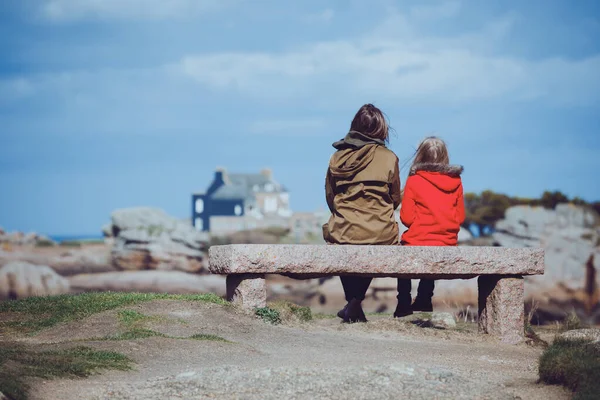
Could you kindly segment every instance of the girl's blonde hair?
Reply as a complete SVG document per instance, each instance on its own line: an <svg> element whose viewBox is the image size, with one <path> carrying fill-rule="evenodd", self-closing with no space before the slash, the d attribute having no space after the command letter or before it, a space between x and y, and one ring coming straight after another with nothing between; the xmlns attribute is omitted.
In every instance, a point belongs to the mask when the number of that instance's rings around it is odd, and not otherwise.
<svg viewBox="0 0 600 400"><path fill-rule="evenodd" d="M423 163L449 164L449 154L445 143L442 139L432 136L424 139L420 144L416 151L412 166Z"/></svg>

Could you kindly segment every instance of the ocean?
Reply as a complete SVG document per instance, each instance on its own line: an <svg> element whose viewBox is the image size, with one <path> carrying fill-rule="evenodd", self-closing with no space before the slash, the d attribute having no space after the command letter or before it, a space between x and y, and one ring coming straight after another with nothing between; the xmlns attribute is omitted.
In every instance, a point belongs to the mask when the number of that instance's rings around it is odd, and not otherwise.
<svg viewBox="0 0 600 400"><path fill-rule="evenodd" d="M89 234L87 235L52 235L48 236L54 241L59 243L63 242L74 241L78 241L82 242L87 241L96 241L103 240L103 234Z"/></svg>

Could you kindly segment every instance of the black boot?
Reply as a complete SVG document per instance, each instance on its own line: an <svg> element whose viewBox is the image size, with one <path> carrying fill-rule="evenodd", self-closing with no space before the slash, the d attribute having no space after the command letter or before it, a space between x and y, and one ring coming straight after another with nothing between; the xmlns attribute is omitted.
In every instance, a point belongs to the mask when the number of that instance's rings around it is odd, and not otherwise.
<svg viewBox="0 0 600 400"><path fill-rule="evenodd" d="M399 318L407 316L413 314L411 307L411 280L407 279L402 279L398 278L398 292L397 299L398 301L396 309L393 315L395 318Z"/></svg>
<svg viewBox="0 0 600 400"><path fill-rule="evenodd" d="M417 295L414 302L412 306L413 311L428 312L433 312L432 302L432 298L434 293L434 286L435 288L434 280L425 279L421 279L419 283Z"/></svg>
<svg viewBox="0 0 600 400"><path fill-rule="evenodd" d="M347 303L339 312L338 310L337 317L344 319L347 308L349 303Z"/></svg>
<svg viewBox="0 0 600 400"><path fill-rule="evenodd" d="M413 310L411 309L410 305L408 306L404 304L399 303L396 308L394 315L393 313L394 318L401 318L413 314Z"/></svg>
<svg viewBox="0 0 600 400"><path fill-rule="evenodd" d="M413 304L412 305L412 310L418 312L431 312L433 311L432 302L431 298L426 298L417 296Z"/></svg>
<svg viewBox="0 0 600 400"><path fill-rule="evenodd" d="M361 301L357 299L352 299L348 304L345 311L343 322L347 323L362 322L367 322L367 320L361 305Z"/></svg>

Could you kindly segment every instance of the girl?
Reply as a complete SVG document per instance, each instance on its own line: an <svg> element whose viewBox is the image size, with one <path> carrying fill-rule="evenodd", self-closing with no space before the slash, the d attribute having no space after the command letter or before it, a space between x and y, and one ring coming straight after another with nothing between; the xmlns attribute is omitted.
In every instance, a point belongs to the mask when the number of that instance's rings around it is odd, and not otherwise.
<svg viewBox="0 0 600 400"><path fill-rule="evenodd" d="M326 199L332 215L323 228L324 239L329 244L380 245L393 245L399 243L399 229L394 217L394 211L399 207L401 196L398 160L395 154L385 147L389 137L388 124L382 112L371 104L366 104L359 109L352 122L349 133L341 140L332 144L337 150L331 158L326 178ZM347 304L337 315L345 322L367 322L361 304L372 278L349 276L340 276Z"/></svg>
<svg viewBox="0 0 600 400"><path fill-rule="evenodd" d="M409 229L402 234L401 245L426 246L456 246L459 229L465 218L462 182L460 176L463 170L463 166L449 165L449 156L445 143L437 137L428 137L422 141L417 150L414 161L411 167L404 191L400 213L401 222ZM434 286L434 280L421 279L418 288L418 292L414 302L411 307L411 279L398 279L398 304L393 317L402 317L411 314L415 311L432 311L432 301Z"/></svg>

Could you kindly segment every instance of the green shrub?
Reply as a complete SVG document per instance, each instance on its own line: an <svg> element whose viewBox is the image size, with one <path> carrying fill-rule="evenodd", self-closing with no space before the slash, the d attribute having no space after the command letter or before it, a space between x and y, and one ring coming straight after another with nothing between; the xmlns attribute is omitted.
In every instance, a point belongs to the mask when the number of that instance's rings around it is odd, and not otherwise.
<svg viewBox="0 0 600 400"><path fill-rule="evenodd" d="M288 301L275 301L277 302L270 303L269 307L274 310L280 313L280 318L284 321L294 321L305 322L309 321L313 319L312 313L310 307L302 306L297 305Z"/></svg>
<svg viewBox="0 0 600 400"><path fill-rule="evenodd" d="M559 384L567 387L575 392L574 399L578 400L597 399L600 392L600 349L596 346L590 344L590 341L580 340L567 340L559 338L549 347L545 350L540 359L539 366L539 372L540 380L548 384Z"/></svg>
<svg viewBox="0 0 600 400"><path fill-rule="evenodd" d="M581 321L581 320L575 312L576 311L572 311L565 319L560 326L560 332L564 332L572 330L588 328L589 326Z"/></svg>
<svg viewBox="0 0 600 400"><path fill-rule="evenodd" d="M255 314L260 317L265 321L276 325L281 323L281 319L279 311L273 309L269 307L265 307L261 308L257 308L255 311Z"/></svg>
<svg viewBox="0 0 600 400"><path fill-rule="evenodd" d="M37 247L52 247L56 245L57 244L53 241L48 239L40 239L42 240L38 240L35 245Z"/></svg>
<svg viewBox="0 0 600 400"><path fill-rule="evenodd" d="M79 248L82 246L82 242L81 241L73 240L65 240L67 241L62 241L60 242L60 246L67 247L72 247Z"/></svg>

